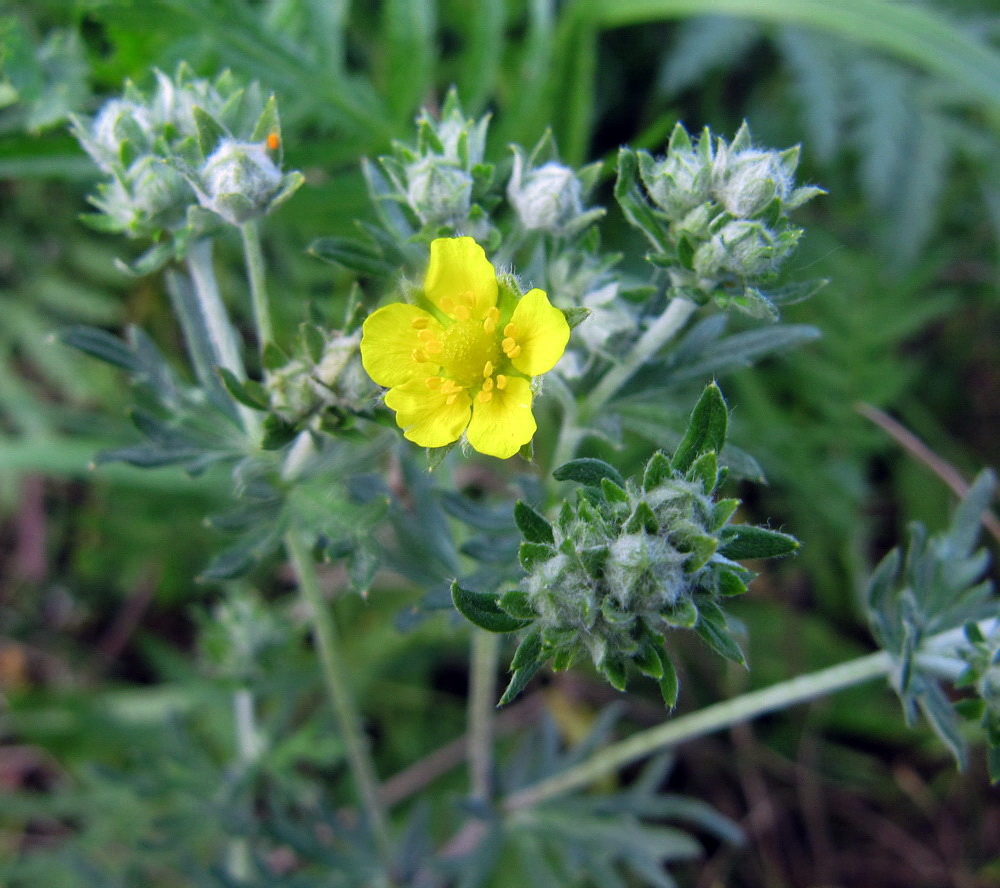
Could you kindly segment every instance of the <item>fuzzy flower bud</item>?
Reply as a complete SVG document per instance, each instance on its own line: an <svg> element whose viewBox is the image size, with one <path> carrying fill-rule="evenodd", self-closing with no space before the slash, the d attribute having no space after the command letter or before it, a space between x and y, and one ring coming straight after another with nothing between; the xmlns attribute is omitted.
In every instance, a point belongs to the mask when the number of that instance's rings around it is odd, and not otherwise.
<svg viewBox="0 0 1000 888"><path fill-rule="evenodd" d="M523 226L529 230L541 230L558 233L575 220L583 211L581 186L573 170L557 162L549 162L525 174L523 159L519 152L515 157L513 174L508 189L508 196L518 215Z"/></svg>
<svg viewBox="0 0 1000 888"><path fill-rule="evenodd" d="M416 161L406 169L406 194L407 202L422 224L435 226L446 225L457 225L467 217L471 206L473 179L471 175L445 158L432 155Z"/></svg>
<svg viewBox="0 0 1000 888"><path fill-rule="evenodd" d="M215 212L229 222L238 225L267 212L273 199L283 185L283 174L274 162L265 143L240 142L228 139L222 141L206 161L201 170L201 191L199 199L203 206Z"/></svg>
<svg viewBox="0 0 1000 888"><path fill-rule="evenodd" d="M791 194L794 187L794 172L797 161L797 151L781 152L756 149L747 149L729 157L722 169L716 172L715 192L720 203L734 217L752 219L762 213L776 197L784 202Z"/></svg>
<svg viewBox="0 0 1000 888"><path fill-rule="evenodd" d="M640 175L652 201L672 219L680 219L696 207L710 199L712 178L711 168L701 153L690 147L671 151L658 162L645 153L640 154Z"/></svg>

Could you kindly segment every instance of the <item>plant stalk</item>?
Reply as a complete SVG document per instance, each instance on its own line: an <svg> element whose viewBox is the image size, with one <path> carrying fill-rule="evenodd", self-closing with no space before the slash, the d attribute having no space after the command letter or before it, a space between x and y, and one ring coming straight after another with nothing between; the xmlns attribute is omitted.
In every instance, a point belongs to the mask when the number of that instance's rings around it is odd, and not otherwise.
<svg viewBox="0 0 1000 888"><path fill-rule="evenodd" d="M298 581L300 591L312 618L312 630L328 695L347 751L348 760L359 798L368 818L377 845L384 859L388 861L391 849L386 816L368 742L348 679L348 672L331 612L321 593L319 580L311 554L299 535L290 530L285 537L285 546Z"/></svg>
<svg viewBox="0 0 1000 888"><path fill-rule="evenodd" d="M583 419L589 419L598 413L622 387L650 358L682 329L696 308L694 303L681 297L674 297L660 316L645 332L623 361L612 366L584 401Z"/></svg>
<svg viewBox="0 0 1000 888"><path fill-rule="evenodd" d="M218 365L230 371L240 380L246 380L246 373L235 331L222 301L215 276L212 256L213 242L206 238L194 242L187 251L186 263L202 315L213 355Z"/></svg>
<svg viewBox="0 0 1000 888"><path fill-rule="evenodd" d="M500 635L475 628L472 633L471 650L471 683L468 707L468 724L469 742L468 751L470 786L470 795L473 800L485 802L491 798L493 781L493 732L497 695L497 679L496 675L500 649Z"/></svg>
<svg viewBox="0 0 1000 888"><path fill-rule="evenodd" d="M741 695L637 733L619 742L609 745L581 763L510 796L504 803L505 810L511 812L531 807L547 800L580 788L615 772L623 766L657 751L749 720L760 715L797 704L887 675L894 665L889 653L880 651L803 676L799 676L764 689Z"/></svg>
<svg viewBox="0 0 1000 888"><path fill-rule="evenodd" d="M265 266L257 220L251 219L240 226L246 267L251 293L252 308L259 349L262 356L266 343L275 341L271 317L269 297L267 292Z"/></svg>

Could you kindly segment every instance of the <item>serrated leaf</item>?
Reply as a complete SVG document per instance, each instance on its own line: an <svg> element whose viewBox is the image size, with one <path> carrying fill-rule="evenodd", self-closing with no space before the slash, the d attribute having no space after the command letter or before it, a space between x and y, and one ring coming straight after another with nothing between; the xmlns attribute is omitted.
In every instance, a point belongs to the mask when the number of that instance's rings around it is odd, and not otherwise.
<svg viewBox="0 0 1000 888"><path fill-rule="evenodd" d="M674 469L681 472L686 472L700 455L709 451L720 453L725 443L728 424L728 409L720 390L715 383L710 383L705 389L692 413L686 433L673 456L672 463Z"/></svg>
<svg viewBox="0 0 1000 888"><path fill-rule="evenodd" d="M571 460L556 468L552 473L554 478L559 481L572 481L587 486L600 488L602 479L606 478L624 490L625 482L620 472L602 459L584 457Z"/></svg>
<svg viewBox="0 0 1000 888"><path fill-rule="evenodd" d="M555 544L553 526L538 512L528 504L518 500L514 507L514 519L526 541L533 543Z"/></svg>
<svg viewBox="0 0 1000 888"><path fill-rule="evenodd" d="M757 559L780 557L790 554L799 548L800 544L793 536L765 528L752 525L730 525L724 529L720 535L719 553L732 560Z"/></svg>
<svg viewBox="0 0 1000 888"><path fill-rule="evenodd" d="M452 600L457 610L467 619L475 625L487 631L495 633L507 633L516 631L528 625L532 621L516 619L500 608L498 596L493 593L479 593L464 589L457 582L453 582L451 588Z"/></svg>

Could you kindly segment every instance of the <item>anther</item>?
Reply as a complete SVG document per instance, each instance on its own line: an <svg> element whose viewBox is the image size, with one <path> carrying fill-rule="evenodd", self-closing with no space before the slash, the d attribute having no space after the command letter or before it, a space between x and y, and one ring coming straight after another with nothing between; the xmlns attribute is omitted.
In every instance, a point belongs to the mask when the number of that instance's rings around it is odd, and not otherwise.
<svg viewBox="0 0 1000 888"><path fill-rule="evenodd" d="M480 402L485 404L490 402L492 398L492 391L483 390L478 393L477 398Z"/></svg>
<svg viewBox="0 0 1000 888"><path fill-rule="evenodd" d="M483 372L483 377L488 378L492 375L494 371L494 367L492 361L487 361L484 367Z"/></svg>
<svg viewBox="0 0 1000 888"><path fill-rule="evenodd" d="M506 375L498 374L495 379L496 383L496 388L499 390L505 390L508 381Z"/></svg>
<svg viewBox="0 0 1000 888"><path fill-rule="evenodd" d="M445 381L439 376L433 376L427 378L425 381L426 386L430 389L434 390L442 388L442 383Z"/></svg>
<svg viewBox="0 0 1000 888"><path fill-rule="evenodd" d="M442 344L436 339L426 343L426 349L427 353L434 355L442 353L443 348Z"/></svg>
<svg viewBox="0 0 1000 888"><path fill-rule="evenodd" d="M280 137L277 133L273 132L268 135L266 140L267 148L272 151L277 151L281 144Z"/></svg>
<svg viewBox="0 0 1000 888"><path fill-rule="evenodd" d="M419 330L423 330L429 326L430 319L426 317L417 317L412 320L411 323L412 328Z"/></svg>
<svg viewBox="0 0 1000 888"><path fill-rule="evenodd" d="M519 331L516 325L511 322L506 325L503 332L506 337L517 338Z"/></svg>
<svg viewBox="0 0 1000 888"><path fill-rule="evenodd" d="M485 379L482 387L482 391L486 392L490 392L494 387L494 381L492 377Z"/></svg>
<svg viewBox="0 0 1000 888"><path fill-rule="evenodd" d="M452 313L457 321L467 321L471 315L470 309L464 305L456 305Z"/></svg>
<svg viewBox="0 0 1000 888"><path fill-rule="evenodd" d="M489 335L493 334L500 316L499 308L493 306L487 312L483 322L483 330Z"/></svg>

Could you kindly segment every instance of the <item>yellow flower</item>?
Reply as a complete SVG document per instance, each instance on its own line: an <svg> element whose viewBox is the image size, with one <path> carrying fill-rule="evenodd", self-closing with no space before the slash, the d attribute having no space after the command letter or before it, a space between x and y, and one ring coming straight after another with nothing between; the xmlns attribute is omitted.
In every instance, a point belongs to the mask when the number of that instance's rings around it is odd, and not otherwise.
<svg viewBox="0 0 1000 888"><path fill-rule="evenodd" d="M360 348L364 368L376 383L389 389L384 402L396 412L396 420L406 438L423 447L441 447L457 441L465 433L472 448L500 459L512 456L534 436L531 378L551 370L562 356L569 338L569 327L563 313L550 304L544 291L533 289L519 299L498 284L496 273L480 245L470 237L436 239L432 242L423 298L418 305L395 303L380 308L365 320Z"/></svg>

